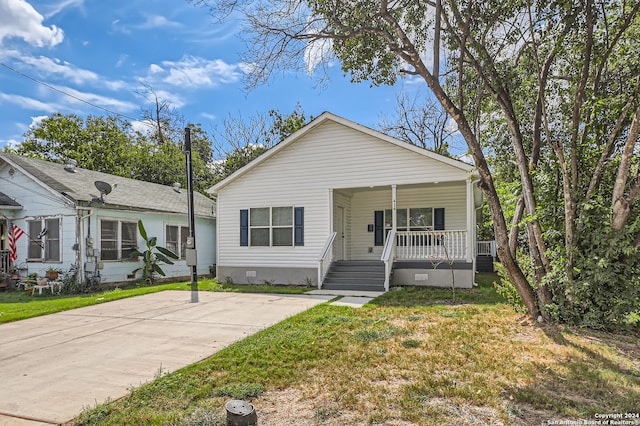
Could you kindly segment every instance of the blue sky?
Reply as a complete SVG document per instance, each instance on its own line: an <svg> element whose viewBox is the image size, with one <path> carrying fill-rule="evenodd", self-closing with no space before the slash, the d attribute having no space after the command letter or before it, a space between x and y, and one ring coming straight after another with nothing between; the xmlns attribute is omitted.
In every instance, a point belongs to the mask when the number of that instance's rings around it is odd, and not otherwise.
<svg viewBox="0 0 640 426"><path fill-rule="evenodd" d="M401 81L394 87L370 87L369 83L352 84L337 66L331 68L332 78L328 85L318 89L317 77L298 72L275 76L268 84L247 93L243 86L240 58L243 46L238 37L241 24L233 19L218 25L205 9L195 7L184 0L0 0L0 148L20 142L30 125L54 113L86 115L106 115L106 111L84 104L80 99L123 115L132 122L141 118L141 109L152 105L138 93L146 83L163 99L172 104L189 122L201 123L204 130L210 130L229 115L248 117L274 109L289 115L298 102L307 116L329 111L367 126L376 128L382 114L390 114L394 110L396 93L401 90L415 91L420 85L410 81Z"/></svg>

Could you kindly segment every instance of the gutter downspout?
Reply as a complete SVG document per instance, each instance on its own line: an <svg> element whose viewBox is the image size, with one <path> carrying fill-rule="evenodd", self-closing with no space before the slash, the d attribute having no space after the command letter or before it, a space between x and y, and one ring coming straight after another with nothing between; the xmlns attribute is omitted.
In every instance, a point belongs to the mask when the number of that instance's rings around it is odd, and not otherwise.
<svg viewBox="0 0 640 426"><path fill-rule="evenodd" d="M77 270L76 281L77 283L81 284L84 276L84 263L83 261L86 257L86 240L84 236L84 220L90 217L94 213L92 209L88 208L76 207L77 211L77 236L78 248L76 258L77 265L76 272ZM82 217L82 210L86 210L90 213Z"/></svg>

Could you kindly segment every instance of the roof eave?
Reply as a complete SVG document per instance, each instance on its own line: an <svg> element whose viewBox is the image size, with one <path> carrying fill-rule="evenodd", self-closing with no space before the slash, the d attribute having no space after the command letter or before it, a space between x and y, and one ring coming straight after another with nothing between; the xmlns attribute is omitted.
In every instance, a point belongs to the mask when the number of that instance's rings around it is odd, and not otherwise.
<svg viewBox="0 0 640 426"><path fill-rule="evenodd" d="M475 176L476 167L455 159L450 158L399 140L380 132L328 112L323 112L322 114L298 131L286 138L263 154L218 183L205 191L213 195L217 195L220 190L235 181L240 177L278 153L296 140L302 137L313 129L326 121L330 120L350 128L354 129L397 146L444 163Z"/></svg>

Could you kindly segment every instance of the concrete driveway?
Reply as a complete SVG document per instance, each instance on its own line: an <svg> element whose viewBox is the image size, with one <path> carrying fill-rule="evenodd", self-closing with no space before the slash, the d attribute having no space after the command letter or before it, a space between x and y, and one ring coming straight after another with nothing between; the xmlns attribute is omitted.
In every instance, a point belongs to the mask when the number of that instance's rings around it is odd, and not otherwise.
<svg viewBox="0 0 640 426"><path fill-rule="evenodd" d="M199 303L190 303L190 291L164 291L16 322L0 325L0 425L16 425L57 424L67 422L80 414L83 408L125 396L130 387L152 380L157 373L172 371L206 358L234 342L318 304L334 298L327 295L278 295L199 292Z"/></svg>

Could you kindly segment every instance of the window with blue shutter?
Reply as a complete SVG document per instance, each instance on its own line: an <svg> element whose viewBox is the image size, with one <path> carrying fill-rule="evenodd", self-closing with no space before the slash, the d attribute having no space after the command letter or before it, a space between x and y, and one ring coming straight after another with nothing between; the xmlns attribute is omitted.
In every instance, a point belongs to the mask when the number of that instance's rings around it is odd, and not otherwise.
<svg viewBox="0 0 640 426"><path fill-rule="evenodd" d="M246 210L240 210L240 246L248 246L249 236L249 220L248 222L249 211L245 209Z"/></svg>
<svg viewBox="0 0 640 426"><path fill-rule="evenodd" d="M374 246L384 246L384 211L374 211Z"/></svg>
<svg viewBox="0 0 640 426"><path fill-rule="evenodd" d="M434 211L434 230L445 230L445 209L443 208L435 208Z"/></svg>
<svg viewBox="0 0 640 426"><path fill-rule="evenodd" d="M304 246L304 207L294 207L294 246Z"/></svg>

